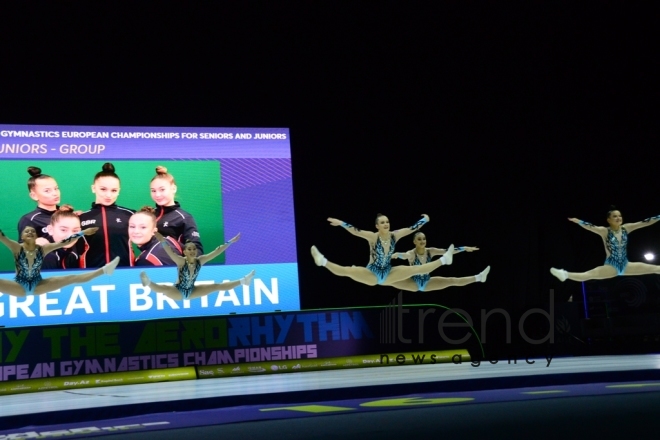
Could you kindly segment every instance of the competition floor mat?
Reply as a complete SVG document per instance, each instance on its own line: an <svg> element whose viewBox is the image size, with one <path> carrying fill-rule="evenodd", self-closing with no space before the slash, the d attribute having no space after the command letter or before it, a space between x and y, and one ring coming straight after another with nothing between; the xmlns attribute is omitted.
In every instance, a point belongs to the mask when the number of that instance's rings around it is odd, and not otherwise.
<svg viewBox="0 0 660 440"><path fill-rule="evenodd" d="M452 412L474 411L478 407L492 409L518 405L521 409L501 415L513 416L531 408L561 403L561 408L569 407L584 399L591 401L590 408L596 408L601 402L609 408L613 401L632 399L637 403L660 398L660 355L639 355L635 356L613 356L523 359L516 362L481 363L478 367L470 363L384 367L246 377L224 378L59 391L3 396L0 411L0 439L9 438L89 437L138 436L175 434L179 436L191 430L206 430L210 438L221 430L242 428L261 431L266 424L279 424L293 435L296 431L291 424L324 423L333 418L341 426L349 421L364 420L368 427L373 425L369 420L383 417L387 413L393 417L414 420L419 429ZM628 403L619 414L624 414L635 406ZM428 411L441 413L428 418ZM352 429L361 433L361 424ZM395 429L381 434L395 434ZM401 429L413 422L402 423Z"/></svg>

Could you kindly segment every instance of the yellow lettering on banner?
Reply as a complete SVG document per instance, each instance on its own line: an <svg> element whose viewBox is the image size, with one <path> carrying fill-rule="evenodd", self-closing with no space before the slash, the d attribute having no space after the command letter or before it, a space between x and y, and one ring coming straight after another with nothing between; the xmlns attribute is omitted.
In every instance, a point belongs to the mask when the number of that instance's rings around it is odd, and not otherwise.
<svg viewBox="0 0 660 440"><path fill-rule="evenodd" d="M259 409L263 412L272 411L286 410L303 412L314 413L323 413L330 412L349 411L355 408L340 407L336 406L316 405L303 405L299 406Z"/></svg>
<svg viewBox="0 0 660 440"><path fill-rule="evenodd" d="M390 407L403 406L426 405L444 404L465 402L474 400L474 398L426 398L412 397L410 398L384 399L360 404L360 406L367 407Z"/></svg>
<svg viewBox="0 0 660 440"><path fill-rule="evenodd" d="M544 391L538 391L522 392L521 394L533 395L552 394L562 393L569 392L566 390L546 390Z"/></svg>
<svg viewBox="0 0 660 440"><path fill-rule="evenodd" d="M609 385L605 387L607 388L634 388L649 387L660 386L660 383L646 383L644 384L629 384Z"/></svg>

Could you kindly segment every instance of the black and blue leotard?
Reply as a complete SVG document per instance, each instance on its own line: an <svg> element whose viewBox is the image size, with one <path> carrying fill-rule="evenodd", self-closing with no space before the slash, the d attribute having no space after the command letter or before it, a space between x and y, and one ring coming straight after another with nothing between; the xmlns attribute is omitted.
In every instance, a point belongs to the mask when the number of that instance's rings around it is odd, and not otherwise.
<svg viewBox="0 0 660 440"><path fill-rule="evenodd" d="M621 240L619 241L612 230L608 228L608 233L605 242L606 249L609 255L605 261L605 265L613 266L617 271L617 275L623 275L623 274L628 263L627 254L628 232L621 226Z"/></svg>
<svg viewBox="0 0 660 440"><path fill-rule="evenodd" d="M182 295L182 299L188 299L192 293L194 286L195 281L200 271L201 265L198 259L196 257L195 261L195 265L191 274L190 270L189 265L187 261L179 268L178 274L179 278L177 283L173 286L177 288Z"/></svg>
<svg viewBox="0 0 660 440"><path fill-rule="evenodd" d="M394 252L396 241L393 233L390 236L390 241L389 252L385 253L383 245L379 236L376 241L375 245L372 247L371 256L371 262L365 267L369 270L377 277L378 284L382 284L384 282L392 268L391 259Z"/></svg>
<svg viewBox="0 0 660 440"><path fill-rule="evenodd" d="M27 255L22 245L19 253L15 256L16 275L14 280L24 288L27 295L33 295L36 287L42 279L40 272L44 257L42 246L36 246L34 259L31 268L28 260Z"/></svg>
<svg viewBox="0 0 660 440"><path fill-rule="evenodd" d="M418 275L413 275L412 278L416 283L418 287L419 291L424 291L426 286L430 279L430 274L422 274ZM419 259L420 255L415 251L413 251L415 255L415 260L409 265L422 265L427 263L431 261L431 256L430 251L427 250L425 254L424 254L426 261L423 262Z"/></svg>

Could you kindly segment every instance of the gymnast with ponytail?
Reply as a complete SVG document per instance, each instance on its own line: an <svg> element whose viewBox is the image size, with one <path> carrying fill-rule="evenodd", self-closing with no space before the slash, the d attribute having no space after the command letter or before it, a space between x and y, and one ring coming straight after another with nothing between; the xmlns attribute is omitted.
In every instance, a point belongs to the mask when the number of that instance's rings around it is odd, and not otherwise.
<svg viewBox="0 0 660 440"><path fill-rule="evenodd" d="M562 269L551 268L550 272L561 281L568 279L576 281L582 281L611 278L619 276L654 274L660 274L660 266L637 262L629 262L627 255L628 234L638 229L652 225L660 220L660 215L648 218L639 222L623 224L621 212L612 205L607 213L608 227L598 226L576 218L569 218L568 220L579 225L588 231L598 234L601 238L605 247L606 257L604 265L582 273L568 272Z"/></svg>

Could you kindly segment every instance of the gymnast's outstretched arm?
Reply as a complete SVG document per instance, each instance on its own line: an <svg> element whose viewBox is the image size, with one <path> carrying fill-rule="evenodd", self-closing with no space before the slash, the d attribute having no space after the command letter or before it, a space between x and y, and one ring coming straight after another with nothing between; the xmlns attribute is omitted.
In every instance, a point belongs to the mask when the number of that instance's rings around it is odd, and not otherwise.
<svg viewBox="0 0 660 440"><path fill-rule="evenodd" d="M394 231L393 233L397 242L401 238L411 234L415 232L421 228L425 224L431 220L427 214L423 214L421 219L417 221L414 225L408 228L404 228Z"/></svg>
<svg viewBox="0 0 660 440"><path fill-rule="evenodd" d="M20 252L21 245L17 242L6 237L4 233L0 230L0 242L1 242L10 249L13 254L18 254L16 253Z"/></svg>
<svg viewBox="0 0 660 440"><path fill-rule="evenodd" d="M601 226L597 226L585 221L577 219L578 218L568 218L568 220L574 223L578 224L584 228L601 236L606 236L607 234L607 228Z"/></svg>
<svg viewBox="0 0 660 440"><path fill-rule="evenodd" d="M392 255L392 259L400 259L407 260L411 264L414 260L414 254L415 250L414 249L406 252L396 252Z"/></svg>
<svg viewBox="0 0 660 440"><path fill-rule="evenodd" d="M224 244L219 246L211 252L207 254L198 257L200 264L203 265L218 256L226 250L230 245L234 243L240 239L240 233L239 233Z"/></svg>
<svg viewBox="0 0 660 440"><path fill-rule="evenodd" d="M185 262L185 258L179 255L172 250L170 246L166 243L166 239L163 235L158 232L155 232L154 235L161 244L163 248L168 255L178 267L182 267Z"/></svg>
<svg viewBox="0 0 660 440"><path fill-rule="evenodd" d="M624 224L623 226L626 230L627 232L631 232L637 229L638 229L649 226L659 221L660 219L660 215L652 217L651 217L639 222Z"/></svg>
<svg viewBox="0 0 660 440"><path fill-rule="evenodd" d="M370 241L375 241L377 237L375 232L369 231L364 231L360 230L349 224L340 220L333 218L327 218L328 222L333 226L341 226L353 235L366 239Z"/></svg>
<svg viewBox="0 0 660 440"><path fill-rule="evenodd" d="M56 243L49 243L42 246L43 252L44 255L75 242L84 235L92 235L98 231L99 227L92 227L78 232L73 234L61 241Z"/></svg>
<svg viewBox="0 0 660 440"><path fill-rule="evenodd" d="M462 252L471 252L479 250L479 248L477 247L461 246L462 247L458 247L454 248L453 254L456 254ZM432 257L440 255L444 255L446 253L446 249L438 248L427 248L427 249L430 253Z"/></svg>

